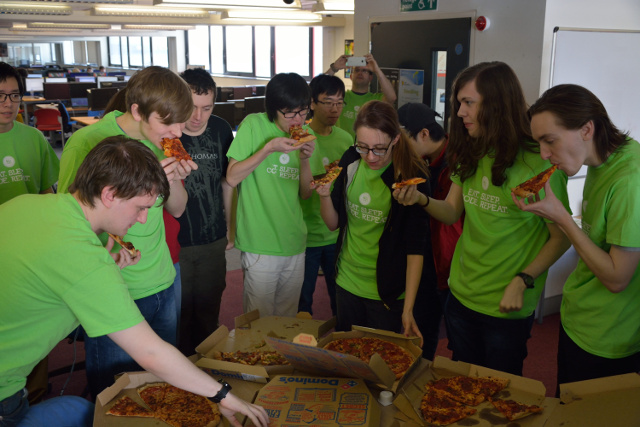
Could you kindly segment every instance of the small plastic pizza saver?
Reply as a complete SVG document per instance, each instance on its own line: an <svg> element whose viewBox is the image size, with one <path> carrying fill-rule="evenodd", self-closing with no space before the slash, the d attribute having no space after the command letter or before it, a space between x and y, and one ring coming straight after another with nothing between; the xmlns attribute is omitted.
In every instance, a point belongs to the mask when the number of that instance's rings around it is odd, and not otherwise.
<svg viewBox="0 0 640 427"><path fill-rule="evenodd" d="M388 406L392 404L393 398L393 393L390 391L381 391L379 395L379 397L378 402L383 406Z"/></svg>

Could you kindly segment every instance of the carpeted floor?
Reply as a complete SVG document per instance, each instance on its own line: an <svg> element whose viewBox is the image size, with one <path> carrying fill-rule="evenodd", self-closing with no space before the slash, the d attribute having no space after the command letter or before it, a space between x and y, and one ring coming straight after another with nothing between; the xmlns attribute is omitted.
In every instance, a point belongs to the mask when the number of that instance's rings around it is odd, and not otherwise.
<svg viewBox="0 0 640 427"><path fill-rule="evenodd" d="M545 317L542 324L535 323L532 332L532 336L528 344L529 354L524 364L524 376L544 382L547 392L547 396L553 396L556 388L556 359L559 319L559 313ZM220 323L233 330L234 318L242 313L242 271L238 269L227 272L227 287L223 295L220 316ZM65 395L83 395L86 387L86 378L84 369L78 369L69 377L68 371L49 379L51 388L46 398L54 397L59 395L66 382ZM84 361L84 349L82 343L70 344L65 340L58 344L49 357L49 373L71 365L74 359L74 348L76 361L80 362ZM313 317L317 319L328 319L331 315L324 278L320 275L314 296ZM441 338L436 355L447 357L451 357L451 353L447 348L447 338Z"/></svg>

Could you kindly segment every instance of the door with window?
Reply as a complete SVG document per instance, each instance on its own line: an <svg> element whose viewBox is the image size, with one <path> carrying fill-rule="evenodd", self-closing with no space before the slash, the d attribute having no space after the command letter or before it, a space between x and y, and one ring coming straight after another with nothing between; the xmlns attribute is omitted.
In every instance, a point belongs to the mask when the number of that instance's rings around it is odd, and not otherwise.
<svg viewBox="0 0 640 427"><path fill-rule="evenodd" d="M372 53L380 67L424 70L424 79L423 102L442 114L444 124L450 115L450 105L451 85L457 74L469 65L469 48L472 23L470 18L456 18L452 19L371 23L371 45Z"/></svg>

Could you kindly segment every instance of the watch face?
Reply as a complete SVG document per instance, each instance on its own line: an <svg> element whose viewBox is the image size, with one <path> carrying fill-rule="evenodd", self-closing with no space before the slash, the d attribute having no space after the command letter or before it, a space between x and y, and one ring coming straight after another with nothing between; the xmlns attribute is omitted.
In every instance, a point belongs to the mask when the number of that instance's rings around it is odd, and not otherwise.
<svg viewBox="0 0 640 427"><path fill-rule="evenodd" d="M518 273L518 276L522 278L524 282L527 287L533 287L534 285L534 279L529 275L525 273Z"/></svg>

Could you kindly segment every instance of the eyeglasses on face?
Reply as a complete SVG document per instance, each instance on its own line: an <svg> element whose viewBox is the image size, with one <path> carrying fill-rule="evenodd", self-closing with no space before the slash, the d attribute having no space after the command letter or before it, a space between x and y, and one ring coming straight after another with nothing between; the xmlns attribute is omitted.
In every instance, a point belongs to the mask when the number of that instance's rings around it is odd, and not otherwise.
<svg viewBox="0 0 640 427"><path fill-rule="evenodd" d="M22 99L22 95L18 93L12 93L8 94L4 93L0 93L0 103L5 102L7 98L8 97L11 101L12 102L16 103L21 101Z"/></svg>
<svg viewBox="0 0 640 427"><path fill-rule="evenodd" d="M347 104L343 101L336 102L318 101L320 100L314 102L318 103L316 104L321 104L323 107L328 108L342 108Z"/></svg>
<svg viewBox="0 0 640 427"><path fill-rule="evenodd" d="M278 111L282 114L284 118L288 119L292 119L296 117L298 114L303 120L307 116L309 112L309 108L291 112L285 112L281 110L276 110Z"/></svg>
<svg viewBox="0 0 640 427"><path fill-rule="evenodd" d="M391 141L389 144L386 148L371 148L364 146L358 145L358 144L357 140L354 144L355 149L357 153L367 156L369 152L373 152L374 155L379 156L381 157L385 155L391 147Z"/></svg>

